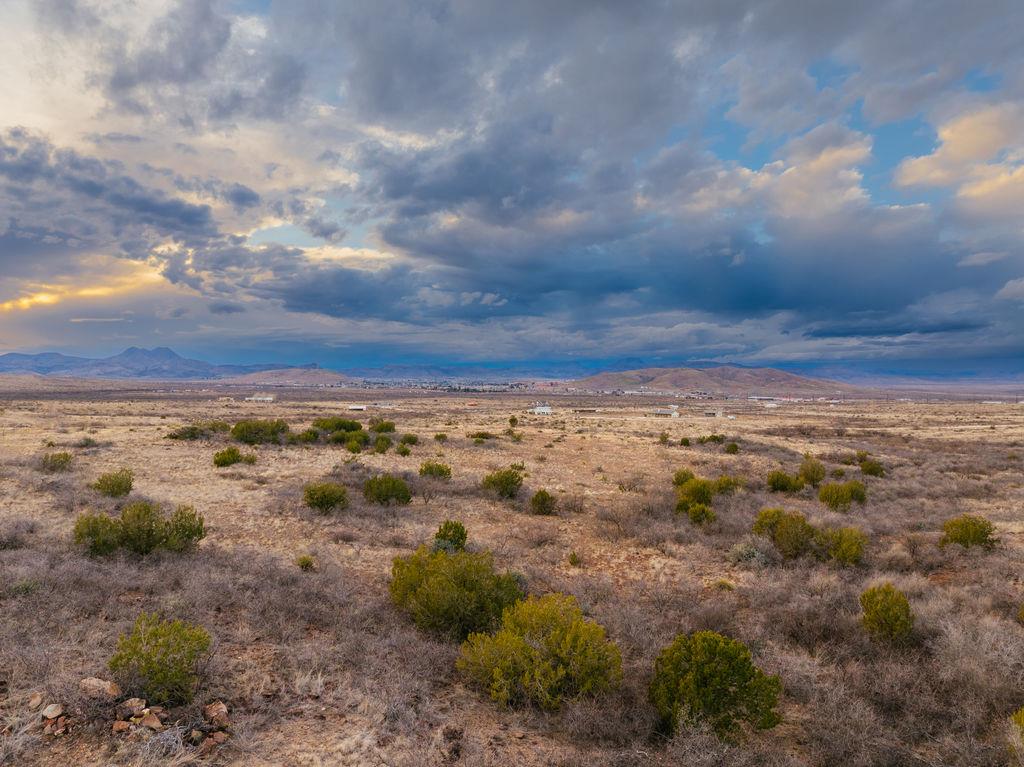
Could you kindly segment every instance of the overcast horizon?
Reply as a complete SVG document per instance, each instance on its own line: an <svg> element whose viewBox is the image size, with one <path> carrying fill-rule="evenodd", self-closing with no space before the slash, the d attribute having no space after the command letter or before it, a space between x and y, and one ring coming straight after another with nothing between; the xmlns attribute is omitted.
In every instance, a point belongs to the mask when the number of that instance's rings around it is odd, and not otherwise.
<svg viewBox="0 0 1024 767"><path fill-rule="evenodd" d="M94 358L156 345L211 362L311 363L337 369L410 364L483 364L599 369L698 362L920 374L1024 372L1024 4L1017 2L806 3L797 1L699 3L289 2L186 0L11 0L0 7L6 43L0 54L0 353L54 351Z"/></svg>

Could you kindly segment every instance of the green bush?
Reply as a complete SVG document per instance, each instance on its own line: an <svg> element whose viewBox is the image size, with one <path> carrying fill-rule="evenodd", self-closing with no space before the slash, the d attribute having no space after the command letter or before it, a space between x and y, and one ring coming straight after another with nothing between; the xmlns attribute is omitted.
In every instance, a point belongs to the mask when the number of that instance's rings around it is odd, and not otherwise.
<svg viewBox="0 0 1024 767"><path fill-rule="evenodd" d="M57 452L44 454L41 460L41 467L43 471L52 473L66 471L70 466L74 456L68 451Z"/></svg>
<svg viewBox="0 0 1024 767"><path fill-rule="evenodd" d="M409 557L399 557L394 560L389 588L392 600L401 609L408 613L419 628L437 635L461 641L474 632L490 632L496 627L504 609L523 598L523 593L517 577L511 573L495 574L491 552L480 553L435 551L422 546Z"/></svg>
<svg viewBox="0 0 1024 767"><path fill-rule="evenodd" d="M190 440L207 439L218 433L226 433L230 431L231 427L227 422L216 420L209 420L183 426L171 432L166 437L177 440Z"/></svg>
<svg viewBox="0 0 1024 767"><path fill-rule="evenodd" d="M739 450L739 445L735 442L730 442L725 446L724 451L727 454L733 455L738 454Z"/></svg>
<svg viewBox="0 0 1024 767"><path fill-rule="evenodd" d="M399 444L396 449L396 453L400 456L405 457L410 455L411 451L407 444Z"/></svg>
<svg viewBox="0 0 1024 767"><path fill-rule="evenodd" d="M617 688L622 679L621 656L617 646L606 638L604 629L597 623L585 619L575 599L563 594L549 594L542 597L533 597L505 609L500 628L493 636L481 633L471 634L462 646L456 666L473 684L486 690L494 701L504 706L532 703L545 710L557 710L565 699L596 695Z"/></svg>
<svg viewBox="0 0 1024 767"><path fill-rule="evenodd" d="M530 499L530 509L533 514L540 515L553 515L556 510L557 502L555 496L544 489L538 489Z"/></svg>
<svg viewBox="0 0 1024 767"><path fill-rule="evenodd" d="M119 519L102 514L82 514L76 520L73 532L75 543L86 546L88 553L97 556L109 555L122 547L136 554L145 555L157 549L184 551L205 536L205 522L191 507L181 506L167 519L157 505L147 501L140 501L125 506Z"/></svg>
<svg viewBox="0 0 1024 767"><path fill-rule="evenodd" d="M373 446L373 452L379 454L383 454L387 452L393 444L391 438L381 433L374 441Z"/></svg>
<svg viewBox="0 0 1024 767"><path fill-rule="evenodd" d="M715 480L714 487L714 493L722 495L730 495L738 489L742 488L744 484L743 478L727 475L721 475Z"/></svg>
<svg viewBox="0 0 1024 767"><path fill-rule="evenodd" d="M318 442L320 438L320 432L314 428L310 428L301 432L288 434L287 443L291 445L304 444L313 444Z"/></svg>
<svg viewBox="0 0 1024 767"><path fill-rule="evenodd" d="M134 476L132 470L125 468L119 470L101 475L91 486L91 487L107 497L123 497L129 494L133 487Z"/></svg>
<svg viewBox="0 0 1024 767"><path fill-rule="evenodd" d="M883 465L878 461L871 459L867 459L860 462L860 470L864 475L876 477L882 477L886 474Z"/></svg>
<svg viewBox="0 0 1024 767"><path fill-rule="evenodd" d="M298 555L295 561L296 565L304 572L310 572L316 570L316 560L312 555L308 554Z"/></svg>
<svg viewBox="0 0 1024 767"><path fill-rule="evenodd" d="M816 488L826 476L826 467L822 462L814 458L809 453L804 455L799 471L798 476L802 482L810 485Z"/></svg>
<svg viewBox="0 0 1024 767"><path fill-rule="evenodd" d="M488 431L476 431L467 435L474 440L482 440L480 441L496 439L498 436Z"/></svg>
<svg viewBox="0 0 1024 767"><path fill-rule="evenodd" d="M363 489L365 500L382 505L389 505L393 504L402 505L411 503L411 492L407 484L403 479L387 474L382 474L366 480Z"/></svg>
<svg viewBox="0 0 1024 767"><path fill-rule="evenodd" d="M307 484L304 489L304 501L306 506L322 514L327 514L337 510L343 510L348 508L349 502L347 491L344 485L327 481Z"/></svg>
<svg viewBox="0 0 1024 767"><path fill-rule="evenodd" d="M914 619L907 597L890 583L885 583L881 585L869 588L862 593L860 600L863 612L863 625L873 639L894 643L903 643L909 638L913 629Z"/></svg>
<svg viewBox="0 0 1024 767"><path fill-rule="evenodd" d="M778 523L787 512L783 508L771 507L761 509L752 527L752 532L757 535L772 537L775 529Z"/></svg>
<svg viewBox="0 0 1024 767"><path fill-rule="evenodd" d="M409 433L401 435L400 444L407 445L417 445L419 440L417 435Z"/></svg>
<svg viewBox="0 0 1024 767"><path fill-rule="evenodd" d="M439 432L434 434L434 440L440 443L445 443L448 439L448 434Z"/></svg>
<svg viewBox="0 0 1024 767"><path fill-rule="evenodd" d="M419 476L446 480L450 479L452 475L452 471L449 465L440 462L430 461L426 461L421 464L419 471Z"/></svg>
<svg viewBox="0 0 1024 767"><path fill-rule="evenodd" d="M822 534L824 539L825 547L830 558L843 565L858 565L862 560L864 550L868 542L868 538L862 531L855 527L846 527L835 530L827 531Z"/></svg>
<svg viewBox="0 0 1024 767"><path fill-rule="evenodd" d="M440 526L434 537L434 544L435 550L442 548L449 553L464 550L468 537L467 532L464 526L461 522L452 520L445 520Z"/></svg>
<svg viewBox="0 0 1024 767"><path fill-rule="evenodd" d="M200 679L200 672L211 643L210 635L203 628L180 621L163 621L155 614L141 613L137 619L131 632L118 638L116 650L108 664L111 671L122 683L126 689L140 693L152 704L171 705L183 704L191 701Z"/></svg>
<svg viewBox="0 0 1024 767"><path fill-rule="evenodd" d="M353 454L357 454L361 452L363 448L362 443L358 440L354 439L350 439L346 441L344 446L346 450Z"/></svg>
<svg viewBox="0 0 1024 767"><path fill-rule="evenodd" d="M665 432L661 432L658 439L659 443L663 445L668 445L670 441L669 433Z"/></svg>
<svg viewBox="0 0 1024 767"><path fill-rule="evenodd" d="M768 489L772 492L784 492L788 493L797 492L803 488L804 484L803 480L798 476L791 476L780 470L773 470L767 476L767 481Z"/></svg>
<svg viewBox="0 0 1024 767"><path fill-rule="evenodd" d="M753 664L749 649L743 643L711 631L699 631L689 635L678 635L673 642L662 651L656 660L649 694L665 732L674 733L681 724L705 722L722 738L728 738L736 733L741 723L746 723L758 730L769 729L778 724L781 719L776 710L782 685L778 677L767 675Z"/></svg>
<svg viewBox="0 0 1024 767"><path fill-rule="evenodd" d="M763 535L771 539L776 548L785 559L793 559L811 552L817 538L817 531L806 519L804 515L797 512L788 512L779 508L766 508L761 510L752 527L754 534Z"/></svg>
<svg viewBox="0 0 1024 767"><path fill-rule="evenodd" d="M714 483L707 479L692 477L676 488L677 499L676 514L687 514L691 505L696 504L711 505L714 493Z"/></svg>
<svg viewBox="0 0 1024 767"><path fill-rule="evenodd" d="M482 488L495 492L500 498L513 499L518 495L523 481L523 474L514 468L510 468L493 472L485 476L482 481Z"/></svg>
<svg viewBox="0 0 1024 767"><path fill-rule="evenodd" d="M698 437L697 441L700 444L713 443L720 444L725 442L725 435L719 434L711 434Z"/></svg>
<svg viewBox="0 0 1024 767"><path fill-rule="evenodd" d="M819 490L819 500L833 511L847 511L853 501L862 504L866 501L866 490L863 484L856 480L851 480L844 483L828 483L821 486Z"/></svg>
<svg viewBox="0 0 1024 767"><path fill-rule="evenodd" d="M256 459L256 454L242 454L237 447L231 446L215 453L213 457L213 462L216 467L227 467L241 462L250 463L255 463Z"/></svg>
<svg viewBox="0 0 1024 767"><path fill-rule="evenodd" d="M382 419L374 417L375 418L371 418L369 427L371 431L379 434L386 433L391 433L395 431L395 423L392 421Z"/></svg>
<svg viewBox="0 0 1024 767"><path fill-rule="evenodd" d="M691 443L690 439L688 437L684 437L680 439L680 446L687 447L689 447Z"/></svg>
<svg viewBox="0 0 1024 767"><path fill-rule="evenodd" d="M321 432L331 433L342 432L355 432L363 430L362 424L357 421L346 418L334 416L319 418L313 421L312 427Z"/></svg>
<svg viewBox="0 0 1024 767"><path fill-rule="evenodd" d="M259 444L279 444L284 436L289 432L289 425L283 420L279 419L271 420L247 419L237 422L231 430L231 437L237 441L250 445Z"/></svg>
<svg viewBox="0 0 1024 767"><path fill-rule="evenodd" d="M693 503L688 506L686 513L693 524L700 525L710 523L715 521L716 515L713 509L709 506L703 503Z"/></svg>
<svg viewBox="0 0 1024 767"><path fill-rule="evenodd" d="M680 487L688 481L695 478L696 475L690 469L679 469L674 473L672 482L674 487Z"/></svg>
<svg viewBox="0 0 1024 767"><path fill-rule="evenodd" d="M939 542L940 547L944 547L950 544L958 544L966 548L977 546L990 550L996 546L998 539L994 537L994 526L990 521L979 515L963 514L957 517L947 520L943 525L944 534Z"/></svg>

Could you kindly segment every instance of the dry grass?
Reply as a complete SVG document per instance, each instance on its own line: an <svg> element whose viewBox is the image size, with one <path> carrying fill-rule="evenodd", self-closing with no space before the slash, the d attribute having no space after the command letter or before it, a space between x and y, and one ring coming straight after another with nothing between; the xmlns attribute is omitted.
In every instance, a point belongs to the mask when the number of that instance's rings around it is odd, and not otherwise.
<svg viewBox="0 0 1024 767"><path fill-rule="evenodd" d="M347 413L321 393L294 391L268 407L156 392L50 394L44 399L8 399L0 423L0 764L186 765L198 759L184 736L207 701L222 697L232 710L232 739L211 760L216 764L551 765L994 765L1006 763L1007 716L1024 703L1024 630L1016 618L1021 604L1024 407L963 404L855 403L762 409L736 404L727 426L683 409L681 419L656 423L622 399L588 402L602 411L546 418L523 415L528 400L511 397L434 397L388 393L394 408L368 410L420 438L409 456L348 453L339 445L259 446L257 464L219 473L210 466L210 444L165 439L176 425L211 419L283 418L299 431L321 416ZM558 714L500 710L461 683L452 665L458 648L418 633L386 599L391 560L430 539L445 518L465 523L471 550L491 549L499 566L522 573L532 593L571 592L623 651L624 685L605 699L570 702ZM717 630L748 643L760 667L783 678L782 726L727 745L700 728L683 730L668 742L656 737L646 691L653 659L677 632ZM213 661L194 704L173 712L180 725L142 742L109 735L111 712L78 694L78 679L103 675L116 639L144 609L204 625L216 641ZM193 505L207 519L208 538L192 553L91 560L69 543L77 513L115 510L139 498ZM786 563L749 529L759 509L770 504L801 512L815 525L859 526L871 540L863 566L846 568L807 559ZM768 493L764 479L772 469L794 473L806 451L867 485L868 501L843 513L827 511L811 488L784 498ZM906 592L917 620L909 646L882 648L868 640L860 623L858 597L865 587L885 579ZM718 520L699 529L675 514L671 475L684 466L701 476L740 475L746 488L713 501ZM524 502L499 501L480 488L481 476L521 461L525 467L524 492L544 486L560 500L555 517L531 516ZM983 514L995 523L1002 543L994 552L938 547L942 521L962 513ZM25 703L36 690L64 704L77 721L70 737L45 738ZM301 501L304 484L327 479L347 485L352 506L327 518L310 512ZM362 482L384 471L407 480L415 496L410 506L378 507L363 500ZM86 487L93 478L125 465L135 470L135 489L127 499L104 499ZM73 451L69 472L49 476L36 470L42 450ZM886 466L886 477L866 477L843 460L861 449ZM417 476L423 460L443 460L454 474L446 483ZM734 457L695 438L715 430L742 445ZM518 443L502 434L512 413L519 416ZM318 569L303 573L294 559L314 553ZM466 435L481 431L500 435L478 446ZM664 428L672 444L658 444Z"/></svg>

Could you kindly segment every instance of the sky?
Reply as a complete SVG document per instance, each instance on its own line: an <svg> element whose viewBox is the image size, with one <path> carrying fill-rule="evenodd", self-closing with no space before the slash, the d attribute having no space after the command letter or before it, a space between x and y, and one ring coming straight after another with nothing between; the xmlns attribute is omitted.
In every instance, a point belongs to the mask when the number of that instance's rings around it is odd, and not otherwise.
<svg viewBox="0 0 1024 767"><path fill-rule="evenodd" d="M662 364L691 360L754 365L881 365L909 369L1024 364L1024 4L1017 0L863 0L857 3L757 0L651 2L608 0L2 0L0 18L0 351L57 351L100 357L130 346L163 346L217 362L315 362L337 368L369 364L559 362Z"/></svg>

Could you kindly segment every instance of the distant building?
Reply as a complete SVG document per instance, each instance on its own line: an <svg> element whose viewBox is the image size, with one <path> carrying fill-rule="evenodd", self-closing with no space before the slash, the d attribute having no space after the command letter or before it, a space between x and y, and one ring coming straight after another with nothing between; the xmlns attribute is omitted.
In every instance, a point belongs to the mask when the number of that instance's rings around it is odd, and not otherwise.
<svg viewBox="0 0 1024 767"><path fill-rule="evenodd" d="M711 417L715 418L722 417L723 414L722 411L710 410L708 411L704 411L703 415L706 417Z"/></svg>
<svg viewBox="0 0 1024 767"><path fill-rule="evenodd" d="M679 417L679 413L677 409L667 408L661 408L653 410L652 414L656 417L664 417L677 418Z"/></svg>
<svg viewBox="0 0 1024 767"><path fill-rule="evenodd" d="M777 409L780 405L776 402L765 402L763 406L767 409Z"/></svg>
<svg viewBox="0 0 1024 767"><path fill-rule="evenodd" d="M267 403L276 401L274 395L253 395L245 398L245 402L256 402Z"/></svg>
<svg viewBox="0 0 1024 767"><path fill-rule="evenodd" d="M350 405L346 408L350 411L366 411L368 406L364 405Z"/></svg>
<svg viewBox="0 0 1024 767"><path fill-rule="evenodd" d="M536 405L528 411L535 415L551 415L553 412L551 405Z"/></svg>

